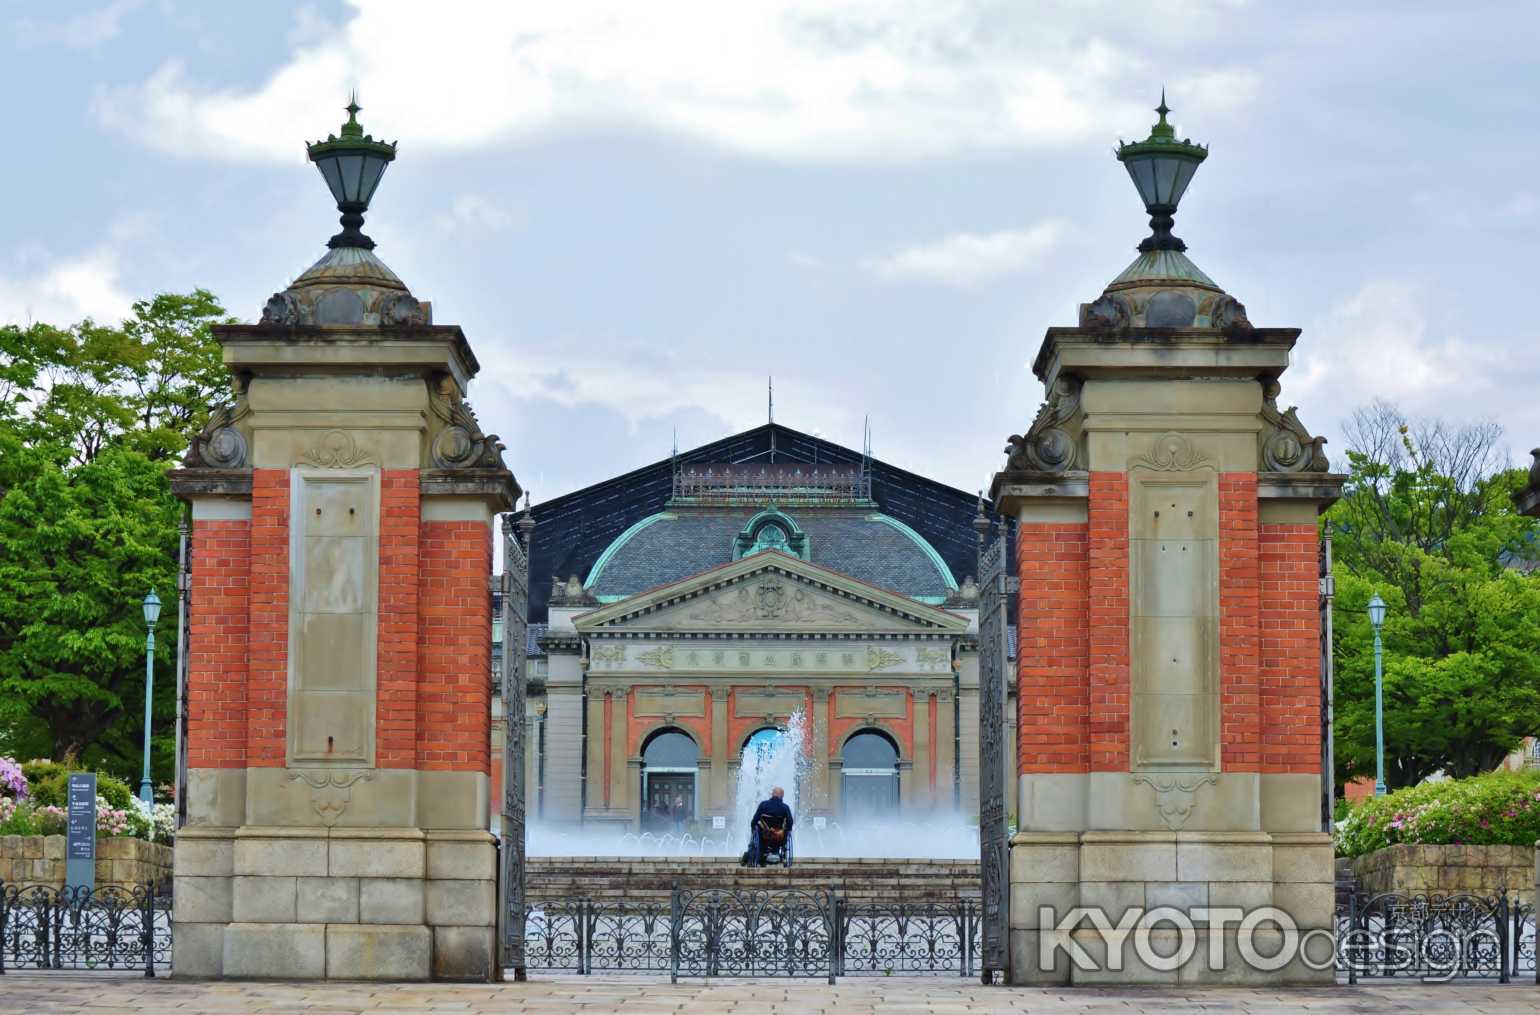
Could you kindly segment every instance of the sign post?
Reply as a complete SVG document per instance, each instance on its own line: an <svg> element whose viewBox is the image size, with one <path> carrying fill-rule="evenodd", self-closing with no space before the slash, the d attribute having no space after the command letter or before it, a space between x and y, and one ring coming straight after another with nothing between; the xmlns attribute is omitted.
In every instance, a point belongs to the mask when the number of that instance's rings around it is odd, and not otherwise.
<svg viewBox="0 0 1540 1015"><path fill-rule="evenodd" d="M66 884L70 889L83 888L88 894L95 888L97 776L93 773L70 773L68 781L66 867Z"/></svg>

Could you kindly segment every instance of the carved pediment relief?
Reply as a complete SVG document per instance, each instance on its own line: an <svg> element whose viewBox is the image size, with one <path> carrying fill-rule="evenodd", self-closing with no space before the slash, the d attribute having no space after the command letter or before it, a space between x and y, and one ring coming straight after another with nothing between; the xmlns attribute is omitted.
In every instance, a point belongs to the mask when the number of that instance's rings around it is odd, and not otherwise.
<svg viewBox="0 0 1540 1015"><path fill-rule="evenodd" d="M596 630L792 633L826 631L845 633L932 632L965 630L967 620L897 595L884 593L813 565L777 554L774 562L764 561L765 553L668 587L608 605L576 620L580 633ZM839 587L849 581L851 589Z"/></svg>

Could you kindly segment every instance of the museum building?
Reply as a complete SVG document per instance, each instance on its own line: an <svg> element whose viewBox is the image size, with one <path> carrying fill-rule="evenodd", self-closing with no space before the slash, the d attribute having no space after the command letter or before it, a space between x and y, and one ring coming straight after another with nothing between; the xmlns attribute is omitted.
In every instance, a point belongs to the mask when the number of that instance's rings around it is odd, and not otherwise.
<svg viewBox="0 0 1540 1015"><path fill-rule="evenodd" d="M533 507L528 644L527 791L530 820L558 824L608 824L640 832L704 829L732 815L740 760L746 747L783 734L795 713L803 714L810 765L798 785L803 816L832 818L977 807L978 763L977 551L980 499L822 439L771 422ZM501 722L493 722L493 751L501 751Z"/></svg>

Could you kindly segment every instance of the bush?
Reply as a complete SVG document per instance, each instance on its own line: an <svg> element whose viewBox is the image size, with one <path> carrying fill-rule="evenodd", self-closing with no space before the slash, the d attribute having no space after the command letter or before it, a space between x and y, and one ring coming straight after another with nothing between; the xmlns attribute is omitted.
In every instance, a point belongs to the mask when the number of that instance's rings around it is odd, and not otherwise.
<svg viewBox="0 0 1540 1015"><path fill-rule="evenodd" d="M23 766L17 764L13 758L0 755L0 796L15 800L25 799L29 792L29 780L24 771Z"/></svg>
<svg viewBox="0 0 1540 1015"><path fill-rule="evenodd" d="M36 804L67 807L68 802L68 781L70 773L82 770L53 762L30 762L22 768L30 783L30 797ZM127 810L133 806L134 794L126 782L101 772L97 776L97 793L112 807L119 810ZM29 770L38 772L35 777Z"/></svg>
<svg viewBox="0 0 1540 1015"><path fill-rule="evenodd" d="M66 773L69 769L65 764L44 759L35 759L21 764L22 771L29 783L34 783L61 773Z"/></svg>
<svg viewBox="0 0 1540 1015"><path fill-rule="evenodd" d="M134 808L135 795L126 782L115 777L101 773L97 773L97 792L100 797L104 798L114 809L127 810Z"/></svg>
<svg viewBox="0 0 1540 1015"><path fill-rule="evenodd" d="M1371 797L1353 806L1338 826L1335 835L1336 853L1341 856L1355 857L1398 843L1533 846L1540 837L1540 773L1503 771L1464 779L1429 782L1401 789L1382 797Z"/></svg>

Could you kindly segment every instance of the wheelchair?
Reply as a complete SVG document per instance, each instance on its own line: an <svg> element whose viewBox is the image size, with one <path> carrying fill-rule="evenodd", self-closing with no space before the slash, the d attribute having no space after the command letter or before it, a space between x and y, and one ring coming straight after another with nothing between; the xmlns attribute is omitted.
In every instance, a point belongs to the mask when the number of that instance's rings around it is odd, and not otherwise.
<svg viewBox="0 0 1540 1015"><path fill-rule="evenodd" d="M751 867L761 867L775 865L790 867L792 863L792 836L790 831L769 825L765 819L761 818L752 829L749 847L742 858L743 865Z"/></svg>

